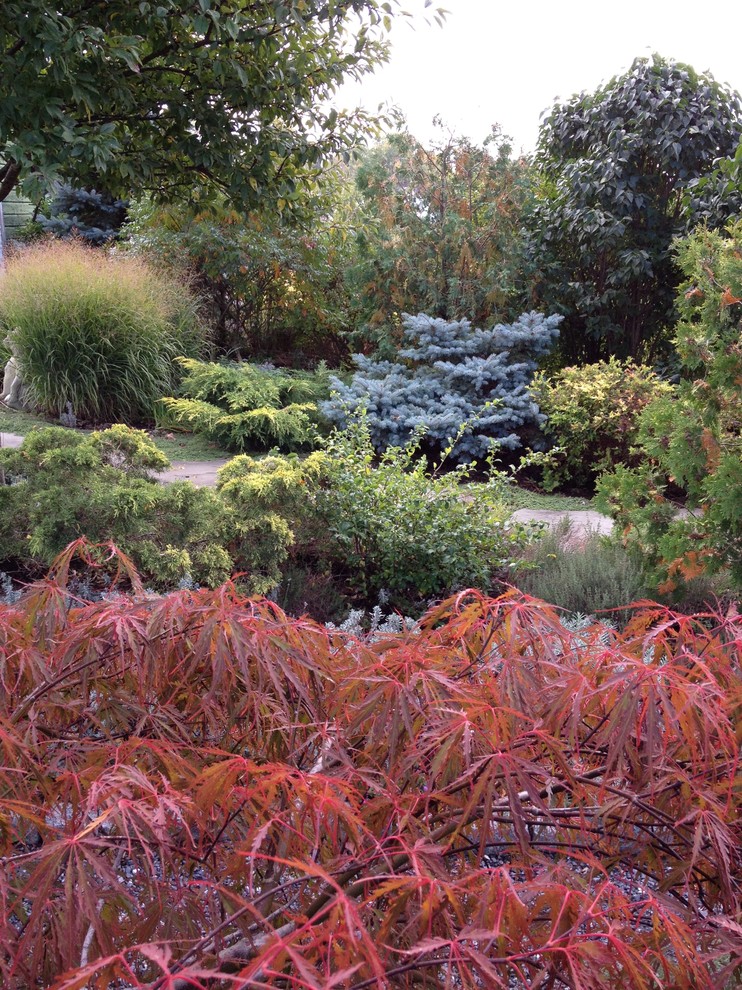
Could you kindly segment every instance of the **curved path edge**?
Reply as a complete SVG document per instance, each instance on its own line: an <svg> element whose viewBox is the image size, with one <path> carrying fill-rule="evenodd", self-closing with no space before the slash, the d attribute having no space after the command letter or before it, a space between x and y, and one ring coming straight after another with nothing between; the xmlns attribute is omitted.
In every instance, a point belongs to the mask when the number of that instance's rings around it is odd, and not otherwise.
<svg viewBox="0 0 742 990"><path fill-rule="evenodd" d="M519 509L509 517L516 522L531 523L542 523L552 529L565 521L569 521L569 533L566 543L579 546L590 534L608 535L611 531L614 524L610 518L592 510L541 510ZM212 487L216 485L218 471L229 461L225 459L202 461L172 461L169 470L155 474L159 481L166 483L181 480L187 480L199 487ZM10 433L0 433L0 447L17 448L22 444L24 437Z"/></svg>

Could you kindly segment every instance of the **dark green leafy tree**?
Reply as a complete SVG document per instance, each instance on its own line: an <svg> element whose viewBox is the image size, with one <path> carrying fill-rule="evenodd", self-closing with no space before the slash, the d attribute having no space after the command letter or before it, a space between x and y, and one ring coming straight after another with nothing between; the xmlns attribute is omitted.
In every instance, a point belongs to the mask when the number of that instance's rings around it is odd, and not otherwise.
<svg viewBox="0 0 742 990"><path fill-rule="evenodd" d="M511 159L511 146L495 127L482 146L442 130L442 139L426 148L408 132L395 133L363 156L355 178L363 217L357 238L358 259L348 278L358 305L361 334L354 344L383 341L399 322L400 314L424 312L447 320L469 319L476 325L491 325L506 310L513 287L522 210L529 186L529 169L524 161Z"/></svg>
<svg viewBox="0 0 742 990"><path fill-rule="evenodd" d="M669 250L673 237L691 229L701 208L687 194L702 176L713 173L716 160L733 156L742 135L742 116L739 95L687 66L655 56L651 59L637 59L626 74L615 78L592 94L583 93L555 106L542 125L537 157L541 175L541 194L528 220L530 262L533 266L533 293L539 306L565 314L561 330L561 347L565 363L592 362L612 356L649 359L664 349L673 320L673 301L681 276ZM715 206L717 222L734 209L734 199L723 198Z"/></svg>
<svg viewBox="0 0 742 990"><path fill-rule="evenodd" d="M382 29L389 26L392 4L371 0L168 0L132 3L128 0L8 0L3 4L0 36L3 83L0 98L0 201L20 182L28 195L39 196L62 178L89 186L102 179L111 195L126 195L134 188L152 189L161 199L191 194L195 187L219 188L244 205L281 199L291 204L301 174L317 167L325 155L345 148L364 119L327 108L325 100L343 78L360 76L386 55Z"/></svg>

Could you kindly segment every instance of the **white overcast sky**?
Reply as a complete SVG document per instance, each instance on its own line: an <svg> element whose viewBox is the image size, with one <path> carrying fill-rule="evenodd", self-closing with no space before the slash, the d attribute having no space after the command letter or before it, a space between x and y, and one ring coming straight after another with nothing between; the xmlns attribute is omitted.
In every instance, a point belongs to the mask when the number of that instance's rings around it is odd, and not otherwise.
<svg viewBox="0 0 742 990"><path fill-rule="evenodd" d="M710 70L715 78L742 92L742 0L566 0L433 0L433 5L450 11L443 27L425 23L424 0L402 0L402 6L413 14L413 29L396 16L391 33L392 61L358 84L346 84L334 101L339 106L363 105L374 111L381 102L395 103L406 115L411 132L425 142L433 137L432 118L439 113L451 129L481 143L495 122L514 139L515 150L534 150L541 113L557 99L592 90L628 68L635 57L658 54L691 64L698 71Z"/></svg>

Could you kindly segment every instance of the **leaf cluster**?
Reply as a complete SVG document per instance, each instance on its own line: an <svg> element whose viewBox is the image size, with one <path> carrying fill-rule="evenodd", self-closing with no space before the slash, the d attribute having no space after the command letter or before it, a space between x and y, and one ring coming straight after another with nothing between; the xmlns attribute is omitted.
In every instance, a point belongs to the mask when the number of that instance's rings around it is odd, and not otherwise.
<svg viewBox="0 0 742 990"><path fill-rule="evenodd" d="M347 148L368 123L363 114L346 114L327 108L326 99L343 78L358 78L387 55L382 31L393 6L372 0L260 0L247 4L239 0L165 0L161 2L114 0L103 5L64 0L7 0L0 30L0 49L7 82L0 97L0 200L21 179L26 193L37 199L62 178L95 188L102 176L110 193L127 197L132 188L151 190L161 200L220 191L246 208L280 199L291 204L305 175L314 173L324 158Z"/></svg>
<svg viewBox="0 0 742 990"><path fill-rule="evenodd" d="M274 605L243 600L230 585L213 592L182 591L164 598L116 597L95 605L71 604L64 585L76 553L93 560L92 549L77 544L60 557L49 577L13 606L0 606L0 798L0 889L4 908L0 930L0 978L7 990L129 987L139 990L263 987L526 988L613 990L617 987L719 990L738 985L741 977L739 771L742 628L737 615L680 616L653 606L637 613L621 635L597 626L571 634L549 607L513 592L495 600L468 592L432 610L417 628L368 643L304 620L289 621ZM136 578L127 559L109 550L130 580Z"/></svg>

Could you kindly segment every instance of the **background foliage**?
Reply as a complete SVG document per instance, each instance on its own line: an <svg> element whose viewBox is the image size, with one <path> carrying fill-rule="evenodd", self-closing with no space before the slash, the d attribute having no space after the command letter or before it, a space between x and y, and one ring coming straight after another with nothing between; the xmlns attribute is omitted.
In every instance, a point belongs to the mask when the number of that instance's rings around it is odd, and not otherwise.
<svg viewBox="0 0 742 990"><path fill-rule="evenodd" d="M382 143L362 153L355 177L363 220L356 239L357 255L349 272L349 283L355 308L352 341L356 345L381 347L385 358L394 341L399 342L401 314L424 312L451 322L465 318L475 325L489 325L503 315L512 316L512 293L516 284L522 208L528 195L530 170L525 160L511 158L511 146L495 126L482 147L446 131L441 122L442 138L426 147L407 132L393 133Z"/></svg>
<svg viewBox="0 0 742 990"><path fill-rule="evenodd" d="M65 238L74 237L96 246L105 245L118 238L121 229L127 218L128 201L116 198L107 193L93 189L82 189L66 184L58 189L49 205L48 216L39 215L38 222L43 230L57 237Z"/></svg>
<svg viewBox="0 0 742 990"><path fill-rule="evenodd" d="M185 271L196 287L210 317L215 345L221 354L266 358L294 366L321 358L335 362L346 353L339 335L348 328L350 301L344 279L351 243L334 199L338 185L326 180L322 191L306 188L302 196L302 221L268 209L244 216L223 206L213 205L205 212L180 205L156 208L144 202L136 205L126 232L136 250L177 271Z"/></svg>
<svg viewBox="0 0 742 990"><path fill-rule="evenodd" d="M734 155L742 137L742 115L739 95L683 64L655 57L635 60L629 71L591 94L582 93L563 105L557 104L542 125L536 161L541 175L541 191L527 221L534 292L538 305L565 315L559 347L566 364L593 362L613 356L647 361L665 349L674 319L674 298L682 277L670 254L673 237L688 232L702 214L721 223L732 214L738 201L730 187L728 200L717 199L712 213L690 195L699 178L713 173L716 158Z"/></svg>
<svg viewBox="0 0 742 990"><path fill-rule="evenodd" d="M41 0L6 0L0 32L0 50L6 83L0 96L0 201L20 180L26 193L37 199L61 178L93 188L104 174L107 191L126 198L132 190L151 189L159 198L189 198L196 189L223 192L244 207L281 200L291 204L303 175L314 171L325 157L347 147L365 120L322 107L324 99L344 77L359 77L386 55L380 32L393 7L373 0L261 0L247 5L239 0L163 0L159 3L112 0L103 5L67 0L62 4Z"/></svg>

